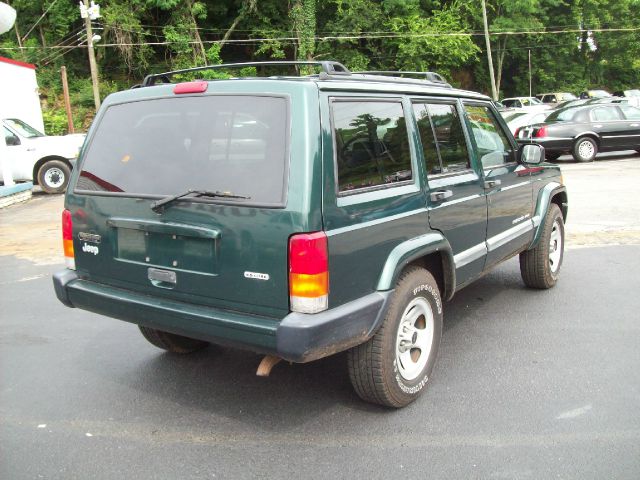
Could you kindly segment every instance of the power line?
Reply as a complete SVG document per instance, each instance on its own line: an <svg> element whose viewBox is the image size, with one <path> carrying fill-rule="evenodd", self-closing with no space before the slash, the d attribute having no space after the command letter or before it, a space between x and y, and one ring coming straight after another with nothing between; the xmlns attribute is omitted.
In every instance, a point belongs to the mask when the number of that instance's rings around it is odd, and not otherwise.
<svg viewBox="0 0 640 480"><path fill-rule="evenodd" d="M319 42L326 41L359 40L379 39L426 38L451 37L462 37L481 36L483 33L457 32L432 32L428 33L399 33L379 35L326 36L315 36L314 39ZM581 28L553 31L508 31L491 33L492 36L540 35L550 35L584 33L619 33L640 31L640 27L633 27L629 28L609 28L591 29ZM229 39L224 42L230 44L238 44L283 41L298 41L297 37L269 37L263 38ZM183 42L169 41L160 41L156 42L118 43L103 44L98 46L102 47L141 46L155 46L170 45ZM26 47L0 47L0 50L45 49L66 48L58 46L42 46ZM202 40L202 44L216 44L223 43L222 40ZM188 45L201 43L196 41L187 41Z"/></svg>
<svg viewBox="0 0 640 480"><path fill-rule="evenodd" d="M35 23L22 38L21 41L24 42L27 37L39 23L45 16L54 5L56 4L57 0L54 0L45 11L39 18Z"/></svg>

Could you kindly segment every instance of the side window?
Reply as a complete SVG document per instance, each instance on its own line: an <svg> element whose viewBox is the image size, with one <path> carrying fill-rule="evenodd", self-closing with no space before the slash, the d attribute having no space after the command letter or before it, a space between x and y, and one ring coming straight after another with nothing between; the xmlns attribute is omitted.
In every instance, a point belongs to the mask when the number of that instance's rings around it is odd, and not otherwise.
<svg viewBox="0 0 640 480"><path fill-rule="evenodd" d="M458 171L462 171L470 168L469 157L461 121L455 105L449 104L434 104L426 104L428 110L435 135L436 143L441 163L440 168L433 171L429 170L430 173L450 173Z"/></svg>
<svg viewBox="0 0 640 480"><path fill-rule="evenodd" d="M516 106L514 100L503 100L502 103L504 106L509 108L514 107Z"/></svg>
<svg viewBox="0 0 640 480"><path fill-rule="evenodd" d="M20 145L21 143L18 137L5 127L3 127L3 129L5 140L7 146L13 146Z"/></svg>
<svg viewBox="0 0 640 480"><path fill-rule="evenodd" d="M623 112L627 120L640 120L640 109L626 105L620 105L620 108Z"/></svg>
<svg viewBox="0 0 640 480"><path fill-rule="evenodd" d="M401 101L375 101L332 101L332 111L338 173L339 192L343 192L357 189L384 185L413 179L408 133L402 107Z"/></svg>
<svg viewBox="0 0 640 480"><path fill-rule="evenodd" d="M423 103L414 103L413 108L416 119L422 146L427 174L432 175L442 173L442 166L439 157L435 139L427 105Z"/></svg>
<svg viewBox="0 0 640 480"><path fill-rule="evenodd" d="M555 95L545 95L542 100L544 104L545 103L554 103L556 100Z"/></svg>
<svg viewBox="0 0 640 480"><path fill-rule="evenodd" d="M591 114L594 121L612 121L621 119L620 115L618 111L615 107L602 107L592 110Z"/></svg>
<svg viewBox="0 0 640 480"><path fill-rule="evenodd" d="M510 162L513 155L512 147L505 134L488 107L471 105L465 105L465 108L471 128L471 134L475 141L476 153L481 162L483 168L494 167Z"/></svg>

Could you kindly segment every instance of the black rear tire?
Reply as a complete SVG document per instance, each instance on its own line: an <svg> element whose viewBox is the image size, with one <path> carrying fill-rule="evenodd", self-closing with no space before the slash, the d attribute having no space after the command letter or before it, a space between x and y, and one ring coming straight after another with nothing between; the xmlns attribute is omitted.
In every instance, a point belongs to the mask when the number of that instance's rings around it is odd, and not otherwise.
<svg viewBox="0 0 640 480"><path fill-rule="evenodd" d="M581 137L575 141L572 151L572 154L575 160L581 162L587 162L594 161L596 156L598 152L598 146L596 142L593 138L589 137Z"/></svg>
<svg viewBox="0 0 640 480"><path fill-rule="evenodd" d="M180 354L188 354L204 348L209 345L209 342L190 338L167 332L143 326L138 326L145 339L155 346L173 353Z"/></svg>
<svg viewBox="0 0 640 480"><path fill-rule="evenodd" d="M66 189L69 182L70 174L71 170L67 164L60 160L49 160L42 165L38 171L38 183L44 192L51 194L58 193L63 193Z"/></svg>
<svg viewBox="0 0 640 480"><path fill-rule="evenodd" d="M537 245L533 249L522 252L519 257L521 275L524 282L529 288L548 289L554 286L558 279L561 266L563 261L565 238L563 217L559 207L552 203L545 218L542 233Z"/></svg>
<svg viewBox="0 0 640 480"><path fill-rule="evenodd" d="M435 363L442 333L442 304L437 284L431 273L422 268L409 267L400 276L383 323L374 336L365 343L348 351L348 365L351 382L357 394L365 401L395 408L403 407L414 401L422 392L429 379Z"/></svg>

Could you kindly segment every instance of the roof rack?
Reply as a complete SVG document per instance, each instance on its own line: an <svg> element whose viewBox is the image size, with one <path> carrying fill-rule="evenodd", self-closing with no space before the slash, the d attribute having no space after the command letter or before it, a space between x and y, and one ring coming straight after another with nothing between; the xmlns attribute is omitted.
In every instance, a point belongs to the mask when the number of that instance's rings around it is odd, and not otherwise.
<svg viewBox="0 0 640 480"><path fill-rule="evenodd" d="M435 72L427 71L422 72L418 71L389 71L385 70L377 71L372 70L370 71L361 71L353 72L351 73L358 74L388 75L389 76L400 77L404 75L412 75L422 77L426 80L436 83L448 84L448 82L439 74Z"/></svg>
<svg viewBox="0 0 640 480"><path fill-rule="evenodd" d="M143 87L153 86L158 79L163 83L170 83L170 79L173 75L178 74L202 71L235 68L240 68L260 66L286 66L297 65L295 66L307 65L320 66L324 74L329 75L351 75L351 72L341 63L334 61L257 61L255 62L231 63L177 70L156 74L147 75L140 86Z"/></svg>

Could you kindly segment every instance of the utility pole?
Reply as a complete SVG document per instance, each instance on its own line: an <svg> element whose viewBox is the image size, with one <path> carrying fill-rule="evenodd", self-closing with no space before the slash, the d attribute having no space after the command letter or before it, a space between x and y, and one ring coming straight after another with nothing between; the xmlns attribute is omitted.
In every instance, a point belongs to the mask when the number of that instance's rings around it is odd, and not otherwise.
<svg viewBox="0 0 640 480"><path fill-rule="evenodd" d="M63 90L64 101L68 124L68 133L72 134L75 133L70 102L69 92L68 85L67 77L66 66L61 66L61 75Z"/></svg>
<svg viewBox="0 0 640 480"><path fill-rule="evenodd" d="M94 40L91 21L100 18L99 6L92 1L90 5L88 0L84 0L80 2L81 18L85 19L85 23L87 39L88 52L91 76L92 80L94 100L96 111L100 108L100 104L99 85L98 74L93 43Z"/></svg>
<svg viewBox="0 0 640 480"><path fill-rule="evenodd" d="M529 48L528 53L529 81L529 96L532 97L532 76L531 57L531 51Z"/></svg>
<svg viewBox="0 0 640 480"><path fill-rule="evenodd" d="M485 0L482 0L482 9L484 26L484 30L487 52L488 61L490 77L492 93L493 100L496 101L498 100L498 93L497 95L494 73L489 34L488 29L488 25Z"/></svg>

